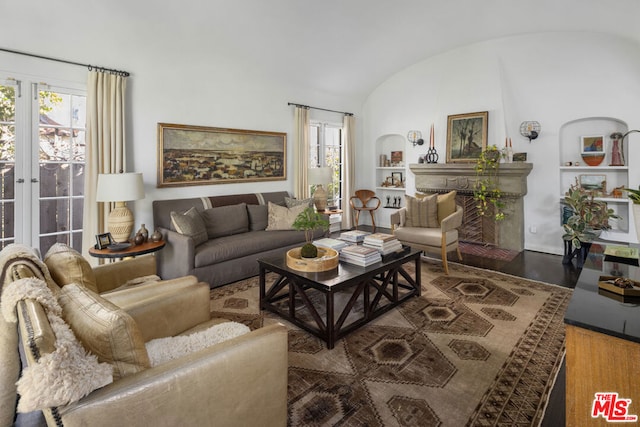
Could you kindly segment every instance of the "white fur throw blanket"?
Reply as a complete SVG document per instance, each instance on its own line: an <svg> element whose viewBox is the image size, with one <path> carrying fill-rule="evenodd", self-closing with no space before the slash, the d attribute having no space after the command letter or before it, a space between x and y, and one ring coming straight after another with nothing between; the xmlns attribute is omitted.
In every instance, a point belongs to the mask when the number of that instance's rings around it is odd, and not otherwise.
<svg viewBox="0 0 640 427"><path fill-rule="evenodd" d="M244 334L250 331L249 327L240 323L234 322L226 322L224 323L216 324L205 330L188 335L154 339L146 343L147 352L152 366L156 366L179 357L201 350L210 346Z"/></svg>
<svg viewBox="0 0 640 427"><path fill-rule="evenodd" d="M56 339L54 352L41 356L37 363L23 369L21 377L17 383L17 389L20 396L17 412L25 412L68 404L78 400L95 390L113 381L111 365L98 362L96 356L89 354L77 340L70 328L61 317L62 309L48 287L42 280L34 278L24 278L5 284L0 302L1 311L6 322L17 323L16 304L21 300L29 299L39 302L44 308Z"/></svg>

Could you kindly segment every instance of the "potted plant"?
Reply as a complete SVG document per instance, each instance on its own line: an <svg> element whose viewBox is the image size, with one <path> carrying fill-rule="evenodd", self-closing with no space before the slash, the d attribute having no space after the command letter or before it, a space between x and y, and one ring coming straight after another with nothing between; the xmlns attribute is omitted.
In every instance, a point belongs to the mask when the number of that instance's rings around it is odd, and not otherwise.
<svg viewBox="0 0 640 427"><path fill-rule="evenodd" d="M327 230L329 227L329 221L325 219L325 216L317 212L311 207L307 207L297 216L292 225L295 230L304 230L306 243L301 250L300 256L304 258L313 258L317 257L318 251L316 246L311 243L313 238L313 231L316 229L320 229Z"/></svg>
<svg viewBox="0 0 640 427"><path fill-rule="evenodd" d="M589 244L599 236L603 230L607 230L611 228L609 220L621 218L611 209L607 207L607 203L601 200L595 199L595 193L584 189L578 182L577 177L575 183L571 185L569 189L565 194L563 203L570 209L571 214L563 225L565 233L562 238L567 242L571 242L571 245L574 250L581 248L583 243ZM565 250L565 257L567 254Z"/></svg>
<svg viewBox="0 0 640 427"><path fill-rule="evenodd" d="M628 192L628 197L632 200L633 204L633 213L638 240L640 240L640 186L638 190L627 188L623 189Z"/></svg>
<svg viewBox="0 0 640 427"><path fill-rule="evenodd" d="M502 210L505 205L501 198L502 194L499 186L498 175L501 153L495 145L491 145L482 151L475 164L476 179L474 189L474 199L477 203L478 213L484 217L488 214L493 206L493 215L495 221L501 221L506 217Z"/></svg>

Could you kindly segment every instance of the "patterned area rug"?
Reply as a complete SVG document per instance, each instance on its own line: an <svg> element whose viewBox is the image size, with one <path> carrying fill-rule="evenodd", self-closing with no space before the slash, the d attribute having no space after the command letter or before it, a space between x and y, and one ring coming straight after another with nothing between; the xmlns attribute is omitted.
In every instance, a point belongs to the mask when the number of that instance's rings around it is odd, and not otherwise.
<svg viewBox="0 0 640 427"><path fill-rule="evenodd" d="M242 322L254 329L273 322L285 323L289 328L289 373L288 406L289 426L440 426L539 425L548 397L564 354L564 331L563 316L572 290L452 263L449 276L445 276L439 263L422 262L422 296L412 299L338 341L334 349L328 351L324 342L269 313L259 313L259 292L257 276L211 291L211 315Z"/></svg>
<svg viewBox="0 0 640 427"><path fill-rule="evenodd" d="M482 257L495 259L503 261L511 261L520 253L517 251L504 249L478 244L459 242L460 251L464 254L468 254Z"/></svg>

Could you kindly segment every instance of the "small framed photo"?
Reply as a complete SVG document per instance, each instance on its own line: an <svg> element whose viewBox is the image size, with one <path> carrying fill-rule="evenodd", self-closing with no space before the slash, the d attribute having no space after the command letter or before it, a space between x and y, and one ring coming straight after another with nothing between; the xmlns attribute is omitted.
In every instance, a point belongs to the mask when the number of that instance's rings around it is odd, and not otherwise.
<svg viewBox="0 0 640 427"><path fill-rule="evenodd" d="M110 245L114 243L111 233L108 232L106 233L96 235L96 248L99 249L104 249Z"/></svg>
<svg viewBox="0 0 640 427"><path fill-rule="evenodd" d="M581 154L605 154L604 143L604 135L593 135L589 136L581 136Z"/></svg>
<svg viewBox="0 0 640 427"><path fill-rule="evenodd" d="M392 151L391 154L391 166L402 166L403 164L403 151Z"/></svg>
<svg viewBox="0 0 640 427"><path fill-rule="evenodd" d="M587 191L592 191L598 195L606 194L606 175L588 174L581 174L579 177L579 183L582 188Z"/></svg>
<svg viewBox="0 0 640 427"><path fill-rule="evenodd" d="M392 182L394 187L404 187L403 175L402 172L392 172L391 176L392 178Z"/></svg>

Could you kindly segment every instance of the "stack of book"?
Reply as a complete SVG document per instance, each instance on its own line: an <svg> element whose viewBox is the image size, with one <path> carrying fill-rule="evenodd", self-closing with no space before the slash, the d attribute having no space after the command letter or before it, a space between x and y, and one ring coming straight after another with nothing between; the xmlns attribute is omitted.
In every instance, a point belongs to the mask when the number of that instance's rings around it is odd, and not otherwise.
<svg viewBox="0 0 640 427"><path fill-rule="evenodd" d="M359 243L363 241L366 236L372 234L369 232L356 230L352 230L350 231L342 232L340 236L340 239L348 242L355 243Z"/></svg>
<svg viewBox="0 0 640 427"><path fill-rule="evenodd" d="M398 251L402 250L402 245L398 239L394 235L383 233L376 233L365 236L363 243L363 246L375 249L379 251L381 255L386 255Z"/></svg>
<svg viewBox="0 0 640 427"><path fill-rule="evenodd" d="M380 253L377 249L367 247L360 245L351 245L342 249L339 256L340 261L365 267L382 261Z"/></svg>
<svg viewBox="0 0 640 427"><path fill-rule="evenodd" d="M338 252L349 245L348 243L342 240L330 238L322 238L317 240L313 241L313 244L318 247L328 248L333 249Z"/></svg>

